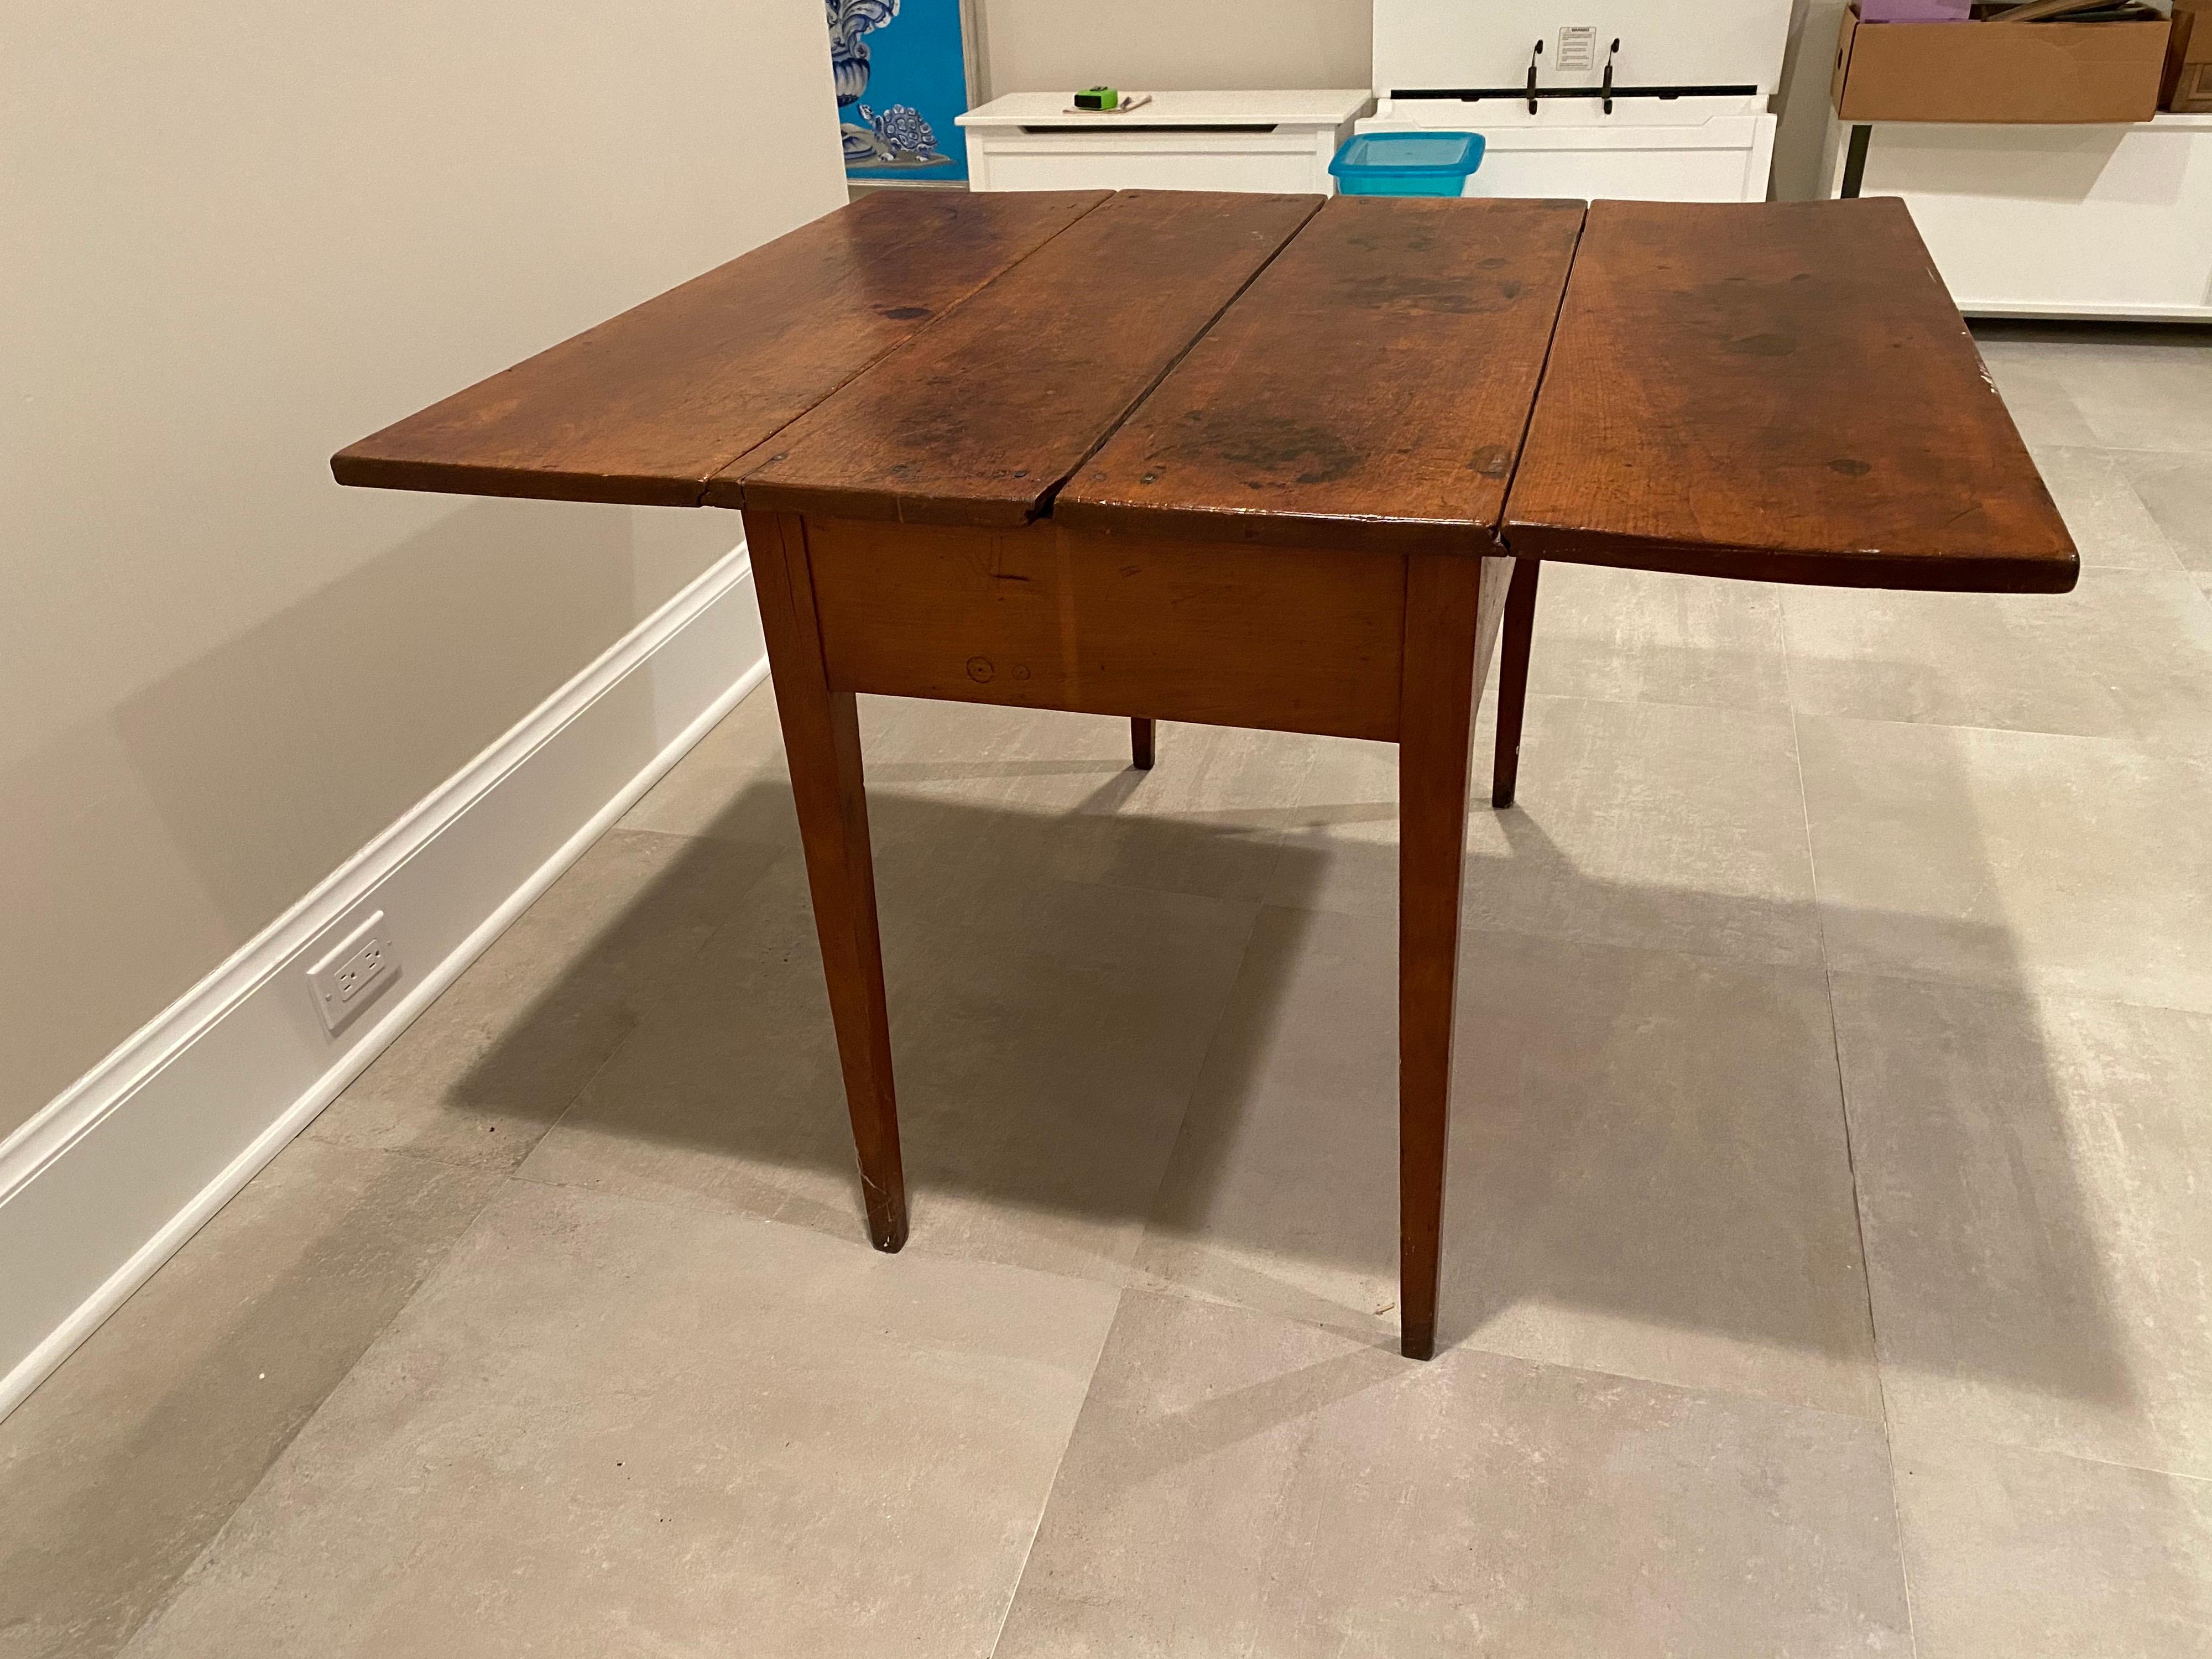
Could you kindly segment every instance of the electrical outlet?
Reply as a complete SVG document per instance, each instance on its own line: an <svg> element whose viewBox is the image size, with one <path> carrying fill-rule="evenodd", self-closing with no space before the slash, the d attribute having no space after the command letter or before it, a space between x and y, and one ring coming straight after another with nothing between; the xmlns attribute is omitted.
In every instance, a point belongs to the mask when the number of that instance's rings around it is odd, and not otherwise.
<svg viewBox="0 0 2212 1659"><path fill-rule="evenodd" d="M308 978L319 1011L328 1032L336 1035L383 992L398 975L399 964L391 942L384 913L380 909L356 927L308 969Z"/></svg>

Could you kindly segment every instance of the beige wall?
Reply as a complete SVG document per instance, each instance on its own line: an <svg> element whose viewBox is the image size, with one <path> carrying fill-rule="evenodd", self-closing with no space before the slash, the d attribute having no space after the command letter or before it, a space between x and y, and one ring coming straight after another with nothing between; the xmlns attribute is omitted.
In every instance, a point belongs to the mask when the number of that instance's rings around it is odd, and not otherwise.
<svg viewBox="0 0 2212 1659"><path fill-rule="evenodd" d="M986 96L1105 83L1143 91L1366 88L1371 74L1371 0L1123 0L1107 5L1094 0L974 0L982 40Z"/></svg>
<svg viewBox="0 0 2212 1659"><path fill-rule="evenodd" d="M340 491L328 478L327 454L356 436L836 205L843 198L819 0L643 0L618 9L551 0L311 7L269 0L12 0L0 60L0 1133L18 1124L738 540L734 517Z"/></svg>

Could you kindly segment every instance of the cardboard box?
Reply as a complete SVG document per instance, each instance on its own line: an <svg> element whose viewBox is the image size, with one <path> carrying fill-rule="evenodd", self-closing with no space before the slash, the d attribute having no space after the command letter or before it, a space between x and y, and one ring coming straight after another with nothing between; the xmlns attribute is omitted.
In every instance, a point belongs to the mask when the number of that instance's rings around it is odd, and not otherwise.
<svg viewBox="0 0 2212 1659"><path fill-rule="evenodd" d="M2212 112L2212 0L2174 0L2172 33L2160 101L2163 109L2181 112Z"/></svg>
<svg viewBox="0 0 2212 1659"><path fill-rule="evenodd" d="M2027 22L1862 23L1855 4L1844 13L1831 94L1839 118L1852 122L1899 121L2006 124L2130 123L2149 120L2158 110L2171 26L2165 18L2091 23Z"/></svg>

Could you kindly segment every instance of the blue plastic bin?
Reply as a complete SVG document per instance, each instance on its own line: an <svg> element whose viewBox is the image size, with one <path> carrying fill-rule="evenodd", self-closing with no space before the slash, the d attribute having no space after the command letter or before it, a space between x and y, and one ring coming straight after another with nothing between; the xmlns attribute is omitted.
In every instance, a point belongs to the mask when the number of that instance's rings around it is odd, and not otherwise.
<svg viewBox="0 0 2212 1659"><path fill-rule="evenodd" d="M1350 139L1340 149L1328 167L1345 195L1458 197L1463 193L1466 179L1479 168L1486 146L1481 135L1464 132L1421 131L1361 135Z"/></svg>

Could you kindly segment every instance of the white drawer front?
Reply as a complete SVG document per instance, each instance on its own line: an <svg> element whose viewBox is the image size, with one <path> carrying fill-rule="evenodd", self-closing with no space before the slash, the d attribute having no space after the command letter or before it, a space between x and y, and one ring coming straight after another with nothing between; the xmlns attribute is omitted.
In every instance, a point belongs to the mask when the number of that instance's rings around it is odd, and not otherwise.
<svg viewBox="0 0 2212 1659"><path fill-rule="evenodd" d="M1098 137L1089 135L973 135L969 137L971 188L981 190L1153 189L1259 192L1334 193L1321 136L1270 134L1207 135L1200 133L1132 134Z"/></svg>
<svg viewBox="0 0 2212 1659"><path fill-rule="evenodd" d="M1736 202L1765 198L1765 177L1752 152L1742 150L1668 149L1607 150L1492 150L1470 180L1466 193L1470 196L1698 202Z"/></svg>
<svg viewBox="0 0 2212 1659"><path fill-rule="evenodd" d="M1466 195L1482 197L1722 202L1762 201L1767 194L1777 118L1770 114L1725 114L1657 125L1581 120L1509 121L1457 127L1451 115L1419 121L1377 116L1358 123L1359 131L1373 134L1438 130L1483 131L1487 144L1480 167L1468 180Z"/></svg>

